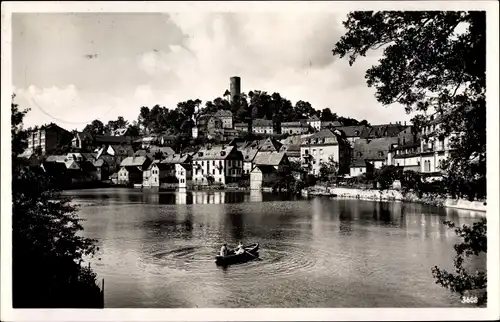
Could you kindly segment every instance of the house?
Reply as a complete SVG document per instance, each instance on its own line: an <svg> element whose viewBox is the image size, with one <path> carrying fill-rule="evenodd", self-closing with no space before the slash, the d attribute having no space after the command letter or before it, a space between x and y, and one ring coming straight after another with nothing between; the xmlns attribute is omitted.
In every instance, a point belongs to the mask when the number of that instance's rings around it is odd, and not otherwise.
<svg viewBox="0 0 500 322"><path fill-rule="evenodd" d="M138 139L141 139L139 137L127 136L122 136L102 135L96 135L94 138L94 142L97 146L108 145L128 145L132 146Z"/></svg>
<svg viewBox="0 0 500 322"><path fill-rule="evenodd" d="M97 159L97 153L92 153L84 152L79 153L87 160L91 162L95 162Z"/></svg>
<svg viewBox="0 0 500 322"><path fill-rule="evenodd" d="M246 175L250 175L251 170L252 172L253 165L254 167L253 161L259 150L258 147L254 146L255 147L249 146L251 147L246 147L240 150L242 154L243 158L243 170L242 174Z"/></svg>
<svg viewBox="0 0 500 322"><path fill-rule="evenodd" d="M286 153L282 152L258 152L255 157L253 162L255 166L264 165L270 166L274 167L276 171L281 172L287 171L289 168L289 161Z"/></svg>
<svg viewBox="0 0 500 322"><path fill-rule="evenodd" d="M257 190L267 186L273 185L281 179L280 177L283 173L290 172L289 162L285 152L258 152L254 160L255 165L250 174L250 188L253 190Z"/></svg>
<svg viewBox="0 0 500 322"><path fill-rule="evenodd" d="M371 130L370 129L370 128L364 125L359 125L355 126L344 126L336 127L335 129L340 131L343 132L349 143L353 146L354 142L359 139L360 139L364 132Z"/></svg>
<svg viewBox="0 0 500 322"><path fill-rule="evenodd" d="M338 174L348 173L351 155L351 148L346 138L337 130L324 129L302 140L301 147L301 157L302 167L307 170L309 174L315 175L319 175L322 162L323 163L332 160L338 163Z"/></svg>
<svg viewBox="0 0 500 322"><path fill-rule="evenodd" d="M407 128L406 124L402 126L400 122L394 124L390 123L391 124L374 125L364 130L359 138L366 139L372 139L386 137L397 137L399 133L403 131Z"/></svg>
<svg viewBox="0 0 500 322"><path fill-rule="evenodd" d="M118 173L118 182L124 184L141 184L143 181L143 170L147 170L151 162L149 158L144 156L140 156L136 157L134 156L132 157L128 157L123 160L120 164L120 170Z"/></svg>
<svg viewBox="0 0 500 322"><path fill-rule="evenodd" d="M411 142L403 145L395 145L391 148L387 154L387 165L392 165L402 167L403 171L410 170L414 171L419 172L421 171L420 142Z"/></svg>
<svg viewBox="0 0 500 322"><path fill-rule="evenodd" d="M141 149L148 149L149 147L158 143L158 137L154 135L150 135L138 139L133 142L139 144L140 144Z"/></svg>
<svg viewBox="0 0 500 322"><path fill-rule="evenodd" d="M27 145L26 154L28 155L33 154L36 150L45 155L53 153L57 148L67 145L70 145L73 138L73 135L68 131L53 123L49 123L51 124L35 128L27 131Z"/></svg>
<svg viewBox="0 0 500 322"><path fill-rule="evenodd" d="M420 171L428 175L433 175L438 178L441 175L442 169L441 163L445 160L449 158L452 148L450 143L452 139L456 134L452 133L446 136L441 133L442 132L441 125L443 121L443 116L437 113L436 113L428 117L428 123L422 130L420 144L420 167L421 165Z"/></svg>
<svg viewBox="0 0 500 322"><path fill-rule="evenodd" d="M321 122L320 118L316 115L314 115L308 119L307 122L308 125L317 131L320 131L321 129Z"/></svg>
<svg viewBox="0 0 500 322"><path fill-rule="evenodd" d="M163 161L156 160L152 163L148 170L143 172L143 185L153 187L172 187L186 188L188 183L190 183L192 179L192 173L191 156L188 154L175 154L173 155L168 155Z"/></svg>
<svg viewBox="0 0 500 322"><path fill-rule="evenodd" d="M94 140L94 139L90 133L86 132L81 132L75 131L72 139L71 144L73 148L85 150L91 147Z"/></svg>
<svg viewBox="0 0 500 322"><path fill-rule="evenodd" d="M321 129L327 128L331 128L340 127L344 125L341 122L337 121L321 121Z"/></svg>
<svg viewBox="0 0 500 322"><path fill-rule="evenodd" d="M106 144L97 150L96 160L100 159L104 159L108 165L111 172L116 172L119 170L121 162L125 159L134 155L134 151L131 145L126 144L122 144L112 145Z"/></svg>
<svg viewBox="0 0 500 322"><path fill-rule="evenodd" d="M249 175L254 165L253 161L258 151L259 152L279 152L283 144L273 138L267 138L265 139L252 141L250 142L244 142L238 150L242 151L243 159L243 174ZM239 144L235 141L230 142L236 146Z"/></svg>
<svg viewBox="0 0 500 322"><path fill-rule="evenodd" d="M109 177L112 183L114 184L118 184L118 173L114 173Z"/></svg>
<svg viewBox="0 0 500 322"><path fill-rule="evenodd" d="M373 164L369 162L362 159L356 159L351 163L350 168L350 176L352 177L356 177L360 176L364 174L373 174L374 166Z"/></svg>
<svg viewBox="0 0 500 322"><path fill-rule="evenodd" d="M307 120L298 120L300 121L288 122L282 122L281 125L281 133L284 134L288 134L292 135L303 134L308 133L310 130L310 126Z"/></svg>
<svg viewBox="0 0 500 322"><path fill-rule="evenodd" d="M373 165L374 169L378 169L387 164L387 156L389 152L393 146L397 145L398 139L397 137L382 137L384 138L368 139L360 139L356 140L353 147L351 167L356 164L355 168L360 168L364 162L369 162L369 164Z"/></svg>
<svg viewBox="0 0 500 322"><path fill-rule="evenodd" d="M124 127L125 128L119 128L111 131L111 136L126 136L129 132L128 128Z"/></svg>
<svg viewBox="0 0 500 322"><path fill-rule="evenodd" d="M162 164L160 160L154 160L147 169L143 170L143 187L160 187L160 185L171 184L176 183L175 178L173 167L168 164Z"/></svg>
<svg viewBox="0 0 500 322"><path fill-rule="evenodd" d="M229 183L237 182L241 179L243 164L243 157L241 152L237 150L235 146L212 146L208 146L200 149L193 157L193 185L200 185L216 184L225 185Z"/></svg>
<svg viewBox="0 0 500 322"><path fill-rule="evenodd" d="M197 120L195 125L192 130L192 134L193 138L202 137L200 136L207 137L214 136L220 133L221 135L223 132L223 121L218 117L209 114L207 115L203 115L199 116Z"/></svg>
<svg viewBox="0 0 500 322"><path fill-rule="evenodd" d="M234 125L234 129L240 132L248 132L248 125L249 127L248 123L240 122L242 123L235 123Z"/></svg>
<svg viewBox="0 0 500 322"><path fill-rule="evenodd" d="M193 176L192 157L190 154L176 154L174 155L170 155L165 158L161 163L166 164L174 165L174 174L177 180L178 188L187 188L187 185L192 183Z"/></svg>
<svg viewBox="0 0 500 322"><path fill-rule="evenodd" d="M232 129L233 127L233 115L231 111L227 110L218 110L213 116L220 119L222 122L222 127L225 129Z"/></svg>
<svg viewBox="0 0 500 322"><path fill-rule="evenodd" d="M300 146L304 138L311 136L313 134L303 134L301 135L295 135L287 137L279 142L283 144L280 150L281 151L286 153L290 162L301 162L300 150Z"/></svg>
<svg viewBox="0 0 500 322"><path fill-rule="evenodd" d="M253 169L250 175L250 190L260 190L264 187L272 187L275 183L279 181L279 176L276 170L273 166L261 165L256 165Z"/></svg>
<svg viewBox="0 0 500 322"><path fill-rule="evenodd" d="M97 180L102 181L108 180L110 172L109 171L109 166L105 160L103 159L98 159L100 160L95 160L93 163L93 165L96 169L96 176Z"/></svg>
<svg viewBox="0 0 500 322"><path fill-rule="evenodd" d="M143 172L136 167L122 167L118 172L118 176L117 183L120 184L139 184L142 182L143 176Z"/></svg>
<svg viewBox="0 0 500 322"><path fill-rule="evenodd" d="M254 119L252 122L252 129L253 133L266 134L273 134L274 132L273 126L273 122L272 120L262 119Z"/></svg>

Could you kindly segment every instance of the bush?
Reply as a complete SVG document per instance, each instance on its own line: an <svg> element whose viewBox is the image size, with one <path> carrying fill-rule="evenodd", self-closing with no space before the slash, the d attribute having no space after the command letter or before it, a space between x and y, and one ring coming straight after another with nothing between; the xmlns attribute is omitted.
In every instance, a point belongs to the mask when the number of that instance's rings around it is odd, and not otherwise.
<svg viewBox="0 0 500 322"><path fill-rule="evenodd" d="M481 221L475 223L471 226L464 225L462 228L458 228L451 222L447 221L443 222L450 228L455 228L455 233L464 240L460 243L455 245L454 248L456 252L454 263L456 274L450 273L435 266L431 269L437 285L438 284L462 296L473 295L477 296L478 300L477 304L482 305L486 304L487 298L487 294L486 290L487 284L487 277L485 272L477 271L472 275L463 267L464 259L473 256L477 256L484 252L486 255L487 249L487 230L486 219L483 218Z"/></svg>
<svg viewBox="0 0 500 322"><path fill-rule="evenodd" d="M80 223L81 219L76 215L77 207L70 204L70 199L61 196L57 181L50 177L38 166L32 167L16 155L24 149L24 142L18 138L24 136L21 126L25 112L19 112L16 104L12 104L12 165L12 236L13 308L96 308L103 307L101 291L96 282L96 274L87 266L82 265L84 257L93 255L96 249L94 240L83 237L79 234L83 228Z"/></svg>

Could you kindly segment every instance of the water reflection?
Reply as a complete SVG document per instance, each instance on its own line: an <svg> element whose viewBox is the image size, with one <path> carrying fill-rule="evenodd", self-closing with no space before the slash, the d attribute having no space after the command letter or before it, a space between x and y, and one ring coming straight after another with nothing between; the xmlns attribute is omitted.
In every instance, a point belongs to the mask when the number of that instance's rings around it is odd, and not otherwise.
<svg viewBox="0 0 500 322"><path fill-rule="evenodd" d="M458 300L434 283L430 270L435 265L447 268L452 264L453 244L457 241L453 232L442 224L442 220L451 220L459 224L469 224L475 220L461 215L457 211L412 204L320 198L302 199L285 195L218 191L140 193L131 189L103 189L92 191L73 191L76 201L85 205L81 208L80 216L85 219L85 234L99 240L101 262L95 264L97 273L106 280L106 306L111 307L414 307L461 306ZM260 260L229 267L225 271L214 266L214 256L223 241L234 246L240 240L246 243L257 242L261 243ZM485 258L470 262L470 268L485 268Z"/></svg>

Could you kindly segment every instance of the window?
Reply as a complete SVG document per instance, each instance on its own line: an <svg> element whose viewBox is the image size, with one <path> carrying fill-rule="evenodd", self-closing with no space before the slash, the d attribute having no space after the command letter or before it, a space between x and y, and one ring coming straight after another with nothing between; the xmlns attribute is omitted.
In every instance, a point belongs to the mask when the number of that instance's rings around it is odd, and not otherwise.
<svg viewBox="0 0 500 322"><path fill-rule="evenodd" d="M215 160L213 160L212 163L213 166L215 166Z"/></svg>
<svg viewBox="0 0 500 322"><path fill-rule="evenodd" d="M319 154L322 155L323 155L323 149L319 149Z"/></svg>
<svg viewBox="0 0 500 322"><path fill-rule="evenodd" d="M222 178L219 178L219 182L222 182Z"/></svg>
<svg viewBox="0 0 500 322"><path fill-rule="evenodd" d="M215 169L213 169L213 175L215 175Z"/></svg>
<svg viewBox="0 0 500 322"><path fill-rule="evenodd" d="M307 148L305 151L306 156L307 155L309 154L309 150Z"/></svg>

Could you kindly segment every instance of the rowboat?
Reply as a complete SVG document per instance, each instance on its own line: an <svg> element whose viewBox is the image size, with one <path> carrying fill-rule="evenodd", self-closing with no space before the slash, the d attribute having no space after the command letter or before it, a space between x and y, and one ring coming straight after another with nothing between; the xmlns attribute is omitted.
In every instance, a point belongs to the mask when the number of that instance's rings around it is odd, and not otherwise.
<svg viewBox="0 0 500 322"><path fill-rule="evenodd" d="M227 265L241 263L257 258L260 255L258 254L259 244L255 243L245 246L244 245L245 252L241 254L236 255L234 250L229 250L227 256L221 256L219 255L215 257L217 265Z"/></svg>

